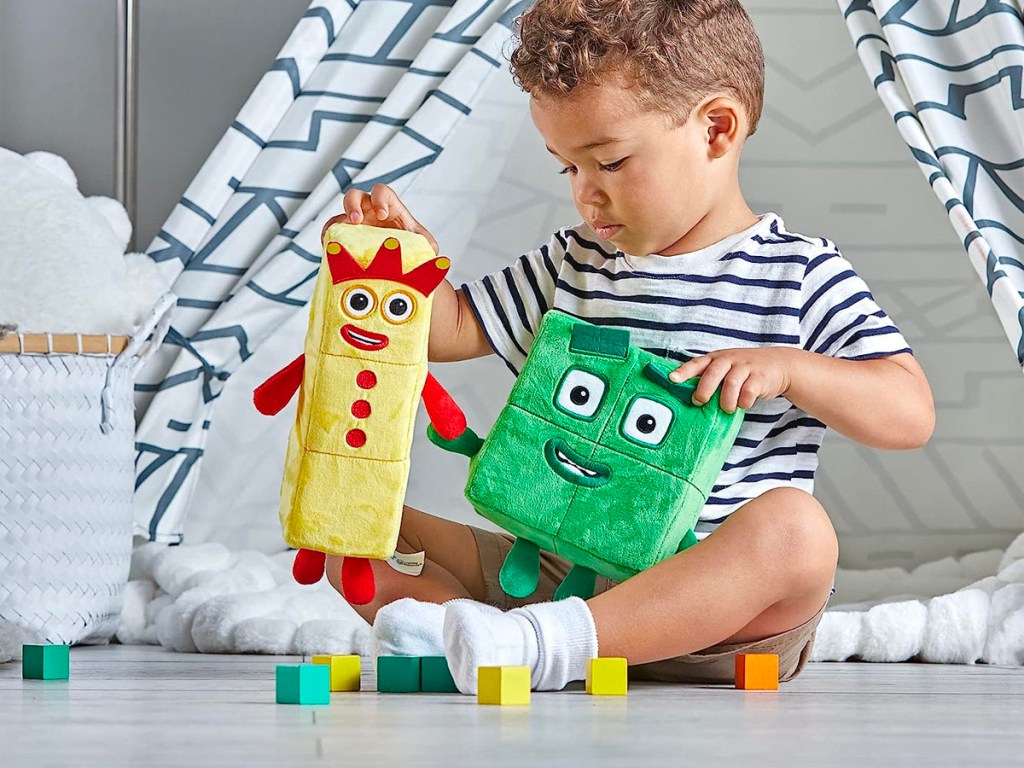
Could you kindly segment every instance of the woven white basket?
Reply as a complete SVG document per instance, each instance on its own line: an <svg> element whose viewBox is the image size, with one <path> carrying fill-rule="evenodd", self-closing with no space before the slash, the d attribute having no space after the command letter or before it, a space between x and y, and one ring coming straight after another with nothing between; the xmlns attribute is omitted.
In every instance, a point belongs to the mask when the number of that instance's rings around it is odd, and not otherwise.
<svg viewBox="0 0 1024 768"><path fill-rule="evenodd" d="M113 354L108 336L104 352L86 353L81 336L63 337L64 344L47 335L45 349L33 352L30 336L5 337L6 348L17 338L19 353L0 353L0 630L13 631L29 642L62 643L98 643L108 641L116 629L131 560L135 471L134 375L160 344L169 326L173 295L164 295L147 319L133 330L122 351ZM67 353L67 339L78 340L77 352Z"/></svg>

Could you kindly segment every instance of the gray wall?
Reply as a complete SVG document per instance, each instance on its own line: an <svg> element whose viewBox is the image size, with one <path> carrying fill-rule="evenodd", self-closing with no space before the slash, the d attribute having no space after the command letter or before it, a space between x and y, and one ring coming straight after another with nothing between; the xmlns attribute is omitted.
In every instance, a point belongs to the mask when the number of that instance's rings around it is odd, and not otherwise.
<svg viewBox="0 0 1024 768"><path fill-rule="evenodd" d="M116 3L112 0L0 0L0 145L21 153L38 150L50 151L65 156L77 174L84 195L112 195L114 186L114 108Z"/></svg>
<svg viewBox="0 0 1024 768"><path fill-rule="evenodd" d="M137 0L139 22L138 55L139 100L137 249L144 250L208 154L216 144L310 3L302 0ZM64 155L78 176L85 195L113 195L116 49L116 0L0 0L0 145L22 153L39 149Z"/></svg>

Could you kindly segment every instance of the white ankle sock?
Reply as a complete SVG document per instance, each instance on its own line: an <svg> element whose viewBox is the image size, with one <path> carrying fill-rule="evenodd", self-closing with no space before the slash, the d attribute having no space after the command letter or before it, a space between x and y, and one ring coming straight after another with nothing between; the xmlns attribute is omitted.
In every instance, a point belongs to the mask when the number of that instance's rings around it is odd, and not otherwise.
<svg viewBox="0 0 1024 768"><path fill-rule="evenodd" d="M529 619L534 627L539 646L536 665L532 666L531 686L536 690L562 690L569 682L585 679L587 660L598 656L598 641L595 624L587 603L579 597L571 597L557 602L539 603L515 610L511 613L521 613Z"/></svg>
<svg viewBox="0 0 1024 768"><path fill-rule="evenodd" d="M457 601L448 605L445 613L443 633L446 657L456 685L463 694L477 693L477 669L481 666L533 666L536 660L538 644L533 624L524 616L501 612L487 605L470 601Z"/></svg>
<svg viewBox="0 0 1024 768"><path fill-rule="evenodd" d="M374 658L381 655L420 656L445 656L443 631L446 606L459 602L473 602L464 598L448 601L444 604L439 604L419 601L412 598L402 598L380 608L376 614L371 633L371 650ZM498 613L498 608L483 606L491 612Z"/></svg>
<svg viewBox="0 0 1024 768"><path fill-rule="evenodd" d="M469 601L459 601L448 604L444 619L444 638L446 655L456 684L463 693L472 694L477 693L477 669L481 666L528 666L531 670L531 687L536 690L559 690L571 681L585 678L586 661L597 655L597 635L590 609L582 599L575 597L553 603L542 603L502 613L488 606Z"/></svg>

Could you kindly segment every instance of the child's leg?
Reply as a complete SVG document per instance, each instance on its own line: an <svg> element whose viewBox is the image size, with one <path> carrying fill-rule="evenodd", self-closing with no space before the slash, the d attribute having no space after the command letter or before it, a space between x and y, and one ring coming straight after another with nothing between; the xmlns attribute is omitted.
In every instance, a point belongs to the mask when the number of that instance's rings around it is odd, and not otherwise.
<svg viewBox="0 0 1024 768"><path fill-rule="evenodd" d="M384 561L370 560L376 583L376 597L368 604L353 607L367 622L373 623L376 613L382 606L404 597L411 597L421 601L439 604L451 599L468 597L481 601L487 596L475 537L469 526L433 516L410 507L404 507L397 552L408 554L423 551L426 555L423 571L418 577L399 573ZM331 585L341 593L340 579L342 556L329 556L326 561L326 572Z"/></svg>
<svg viewBox="0 0 1024 768"><path fill-rule="evenodd" d="M796 489L774 489L740 508L703 542L592 598L588 603L597 631L601 656L625 656L632 665L684 655L723 642L738 642L762 639L797 627L815 615L829 598L838 556L837 536L825 511L812 496Z"/></svg>
<svg viewBox="0 0 1024 768"><path fill-rule="evenodd" d="M475 692L475 670L482 665L529 664L535 689L558 690L570 681L583 678L587 659L595 655L626 657L631 665L681 657L721 643L770 638L804 624L817 614L829 596L838 556L836 536L826 513L813 497L794 488L774 489L738 509L706 540L585 602L577 598L535 605L498 615L479 610L473 603L455 603L445 614L444 640L449 662L461 691Z"/></svg>

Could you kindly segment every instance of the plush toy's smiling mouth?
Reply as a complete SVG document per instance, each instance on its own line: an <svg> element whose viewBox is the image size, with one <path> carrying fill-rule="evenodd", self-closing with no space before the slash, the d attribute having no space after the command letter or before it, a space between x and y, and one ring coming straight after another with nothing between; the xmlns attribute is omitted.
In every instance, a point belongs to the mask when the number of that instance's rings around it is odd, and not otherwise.
<svg viewBox="0 0 1024 768"><path fill-rule="evenodd" d="M374 351L382 349L387 346L389 342L389 338L385 335L373 333L365 330L359 329L351 324L347 324L340 329L341 336L351 345L359 349L369 351Z"/></svg>
<svg viewBox="0 0 1024 768"><path fill-rule="evenodd" d="M597 487L607 483L611 475L611 470L607 465L588 459L572 449L565 441L559 438L553 438L544 445L544 453L548 464L561 478L573 483L589 487Z"/></svg>

